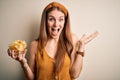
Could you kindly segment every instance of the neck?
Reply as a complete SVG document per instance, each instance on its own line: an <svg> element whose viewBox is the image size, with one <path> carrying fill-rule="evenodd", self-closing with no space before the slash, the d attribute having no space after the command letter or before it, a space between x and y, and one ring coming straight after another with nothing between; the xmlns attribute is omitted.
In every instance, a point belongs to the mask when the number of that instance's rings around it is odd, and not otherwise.
<svg viewBox="0 0 120 80"><path fill-rule="evenodd" d="M45 47L48 54L50 56L53 58L55 57L58 45L58 39L49 39L47 42L46 46Z"/></svg>
<svg viewBox="0 0 120 80"><path fill-rule="evenodd" d="M58 39L48 39L47 43L50 44L48 43L55 45L59 44L58 43Z"/></svg>
<svg viewBox="0 0 120 80"><path fill-rule="evenodd" d="M48 41L52 42L50 41L57 43L59 40L59 38L53 38L49 37L48 40Z"/></svg>

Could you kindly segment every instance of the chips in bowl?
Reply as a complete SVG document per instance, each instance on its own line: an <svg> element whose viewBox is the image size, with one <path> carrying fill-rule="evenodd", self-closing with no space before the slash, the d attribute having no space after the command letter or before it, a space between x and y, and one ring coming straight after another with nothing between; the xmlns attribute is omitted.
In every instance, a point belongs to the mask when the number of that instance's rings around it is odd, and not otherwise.
<svg viewBox="0 0 120 80"><path fill-rule="evenodd" d="M19 51L25 51L26 47L27 47L27 43L25 41L21 40L17 40L13 42L12 42L9 47L10 50L14 50L17 54Z"/></svg>

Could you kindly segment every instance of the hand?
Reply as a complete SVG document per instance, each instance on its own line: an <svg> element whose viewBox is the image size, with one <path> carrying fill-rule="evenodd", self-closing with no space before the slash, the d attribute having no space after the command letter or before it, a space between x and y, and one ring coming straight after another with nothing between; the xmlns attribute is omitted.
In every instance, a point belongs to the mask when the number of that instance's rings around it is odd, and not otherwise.
<svg viewBox="0 0 120 80"><path fill-rule="evenodd" d="M97 31L93 33L89 36L88 37L84 34L79 41L78 40L76 47L77 45L77 51L80 52L84 52L85 50L85 45L95 38L95 36L96 38L99 33Z"/></svg>
<svg viewBox="0 0 120 80"><path fill-rule="evenodd" d="M13 50L8 49L8 51L7 51L9 56L14 59L22 63L26 63L27 61L25 57L27 50L26 48L24 51L20 51L17 53Z"/></svg>

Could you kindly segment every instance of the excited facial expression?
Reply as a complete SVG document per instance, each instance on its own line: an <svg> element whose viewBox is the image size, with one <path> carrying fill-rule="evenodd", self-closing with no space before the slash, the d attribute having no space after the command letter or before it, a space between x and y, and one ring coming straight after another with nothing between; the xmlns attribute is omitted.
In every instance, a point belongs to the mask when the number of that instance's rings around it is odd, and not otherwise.
<svg viewBox="0 0 120 80"><path fill-rule="evenodd" d="M56 39L57 38L58 39L63 29L65 21L65 17L64 13L56 9L48 13L47 22L48 31L51 38L55 38Z"/></svg>

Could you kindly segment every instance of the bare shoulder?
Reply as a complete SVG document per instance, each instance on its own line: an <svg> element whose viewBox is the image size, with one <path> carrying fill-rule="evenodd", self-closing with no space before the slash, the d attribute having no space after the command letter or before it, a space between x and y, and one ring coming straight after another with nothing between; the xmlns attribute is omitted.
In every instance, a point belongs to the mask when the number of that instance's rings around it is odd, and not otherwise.
<svg viewBox="0 0 120 80"><path fill-rule="evenodd" d="M31 42L31 46L37 47L38 43L39 42L35 40Z"/></svg>
<svg viewBox="0 0 120 80"><path fill-rule="evenodd" d="M72 34L73 45L77 44L76 43L79 39L77 35L73 33Z"/></svg>
<svg viewBox="0 0 120 80"><path fill-rule="evenodd" d="M30 44L30 57L29 55L30 59L29 57L30 61L29 59L29 65L33 73L34 71L35 73L34 67L35 69L35 56L37 53L37 48L38 42L34 40L34 42L33 40Z"/></svg>
<svg viewBox="0 0 120 80"><path fill-rule="evenodd" d="M34 40L34 41L31 42L30 47L30 52L33 53L37 53L37 48L38 42Z"/></svg>

